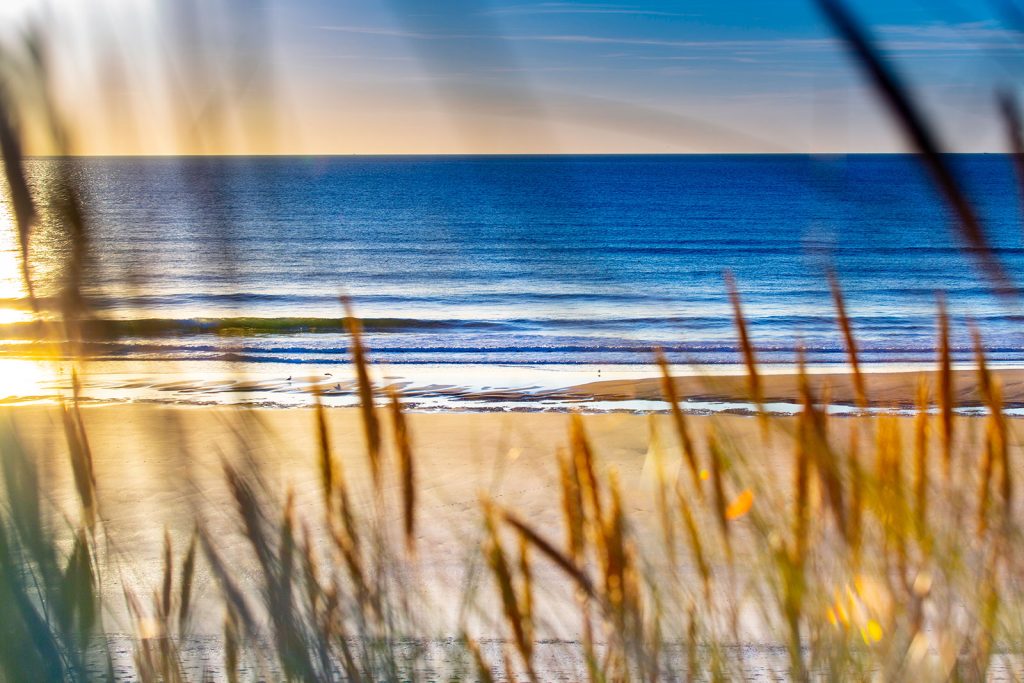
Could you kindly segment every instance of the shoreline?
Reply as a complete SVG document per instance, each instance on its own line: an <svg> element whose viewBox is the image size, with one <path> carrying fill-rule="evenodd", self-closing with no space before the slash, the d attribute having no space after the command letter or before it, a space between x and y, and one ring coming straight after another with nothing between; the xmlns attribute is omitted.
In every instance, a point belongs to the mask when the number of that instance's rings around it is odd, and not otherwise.
<svg viewBox="0 0 1024 683"><path fill-rule="evenodd" d="M414 368L371 366L374 382L383 397L390 389L398 392L409 412L430 413L664 413L670 409L662 396L662 377L652 366L600 368L540 368L529 366L418 366ZM313 393L319 393L325 408L348 408L357 404L358 397L350 366L308 368L310 374L277 376L280 372L256 374L231 370L201 374L202 366L164 367L146 374L138 370L114 372L109 364L85 374L81 403L95 405L152 404L178 406L244 406L250 408L283 409L313 406ZM835 415L917 413L919 384L927 385L931 410L935 409L939 373L932 367L870 368L862 371L869 401L865 412L857 407L853 374L843 367L811 366L806 376L817 406ZM685 368L686 373L672 375L682 411L696 415L726 414L753 415L759 410L749 396L748 381L741 365L724 368ZM794 369L774 366L761 370L762 410L771 415L792 415L800 410L799 376ZM68 396L68 385L51 372L50 377L19 393L0 397L0 406L53 404ZM986 414L975 369L953 369L953 397L958 412L963 415ZM1002 387L1004 411L1011 417L1024 417L1024 367L996 367L990 373Z"/></svg>

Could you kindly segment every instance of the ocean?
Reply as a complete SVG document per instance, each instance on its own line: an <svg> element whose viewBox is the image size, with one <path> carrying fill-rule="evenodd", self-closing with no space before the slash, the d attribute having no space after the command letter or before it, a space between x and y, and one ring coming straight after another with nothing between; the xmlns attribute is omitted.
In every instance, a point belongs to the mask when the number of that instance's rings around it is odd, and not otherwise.
<svg viewBox="0 0 1024 683"><path fill-rule="evenodd" d="M544 392L598 379L651 375L652 349L661 348L682 371L734 372L741 360L723 274L734 274L761 362L771 369L790 369L801 346L815 369L842 368L846 358L825 274L834 269L842 284L867 368L917 366L935 361L937 292L945 292L953 318L955 358L970 361L969 324L982 330L992 362L1011 366L1024 360L1018 302L995 296L956 235L952 217L916 158L902 155L776 156L300 157L32 159L28 169L33 185L44 190L58 164L67 164L83 190L93 252L85 288L94 311L85 394L98 400L245 401L271 405L309 401L307 379L314 378L342 404L350 399L341 296L350 298L380 377L405 387L426 409L466 405L508 410L512 398L544 408ZM44 398L61 377L38 370L40 347L33 343L7 195L0 206L0 370L7 368L0 392L8 401ZM960 155L951 159L1005 268L1019 283L1024 272L1024 216L1011 158L1000 155ZM33 268L44 305L60 292L60 263L70 250L64 235L43 220L35 235Z"/></svg>

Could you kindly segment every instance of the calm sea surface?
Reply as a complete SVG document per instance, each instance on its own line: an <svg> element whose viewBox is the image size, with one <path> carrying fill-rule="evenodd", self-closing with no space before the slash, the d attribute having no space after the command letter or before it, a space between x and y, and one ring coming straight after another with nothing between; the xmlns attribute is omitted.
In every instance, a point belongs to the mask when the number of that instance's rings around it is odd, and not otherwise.
<svg viewBox="0 0 1024 683"><path fill-rule="evenodd" d="M842 279L865 363L926 363L934 359L936 292L945 291L955 317L958 357L969 359L966 321L971 319L984 331L993 361L1024 361L1024 335L1012 304L993 296L960 246L947 211L914 158L901 156L656 156L562 157L273 158L33 160L29 172L42 188L58 163L68 163L85 188L95 262L89 287L98 316L117 320L117 338L91 346L99 362L181 362L191 369L242 363L254 372L299 374L346 361L346 340L337 327L340 294L347 294L363 319L374 360L402 372L400 366L614 368L649 364L653 347L663 347L675 363L734 364L740 361L722 273L735 274L762 362L789 365L800 343L815 364L838 364L844 360L825 275L833 267ZM1024 234L1019 191L1006 156L956 156L954 163L1004 264L1020 283L1024 280ZM1 305L17 308L21 293L13 232L8 224L0 240L4 261L0 276ZM44 281L65 246L42 226L37 241L37 270ZM0 352L8 360L27 355L18 323L7 326ZM212 333L216 326L232 327L234 334Z"/></svg>

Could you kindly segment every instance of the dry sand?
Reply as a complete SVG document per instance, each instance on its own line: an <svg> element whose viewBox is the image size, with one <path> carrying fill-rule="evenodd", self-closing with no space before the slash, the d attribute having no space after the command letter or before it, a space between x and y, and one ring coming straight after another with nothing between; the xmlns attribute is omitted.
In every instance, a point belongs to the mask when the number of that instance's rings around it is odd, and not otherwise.
<svg viewBox="0 0 1024 683"><path fill-rule="evenodd" d="M274 494L295 491L297 515L318 529L322 516L314 416L312 409L244 409L137 404L83 407L84 420L94 455L102 519L122 561L113 563L106 573L123 572L126 582L147 594L160 582L162 533L166 526L180 553L198 522L210 528L224 557L245 576L255 576L255 562L237 528L223 476L222 461L256 465ZM428 590L462 586L467 561L474 550L480 523L479 502L482 492L516 511L560 543L562 534L556 451L567 443L568 415L536 413L409 414L408 419L415 446L419 495L418 560ZM585 422L603 465L619 472L629 513L635 517L640 535L652 510L652 487L644 473L650 417L630 414L585 415ZM43 487L55 510L73 517L78 505L57 408L48 405L0 408L0 425L11 419L23 442L43 466ZM359 413L351 408L326 411L335 452L354 491L369 491L370 481ZM719 416L713 419L738 442L758 440L757 420L740 416ZM452 616L459 605L450 596L436 595L440 611ZM106 588L111 605L124 602L118 583L113 581ZM218 589L204 572L199 589L213 597ZM712 418L694 418L694 428L699 434ZM221 612L209 613L212 629L220 629ZM395 506L384 513L398 525L401 511ZM667 416L656 416L665 435L671 432ZM370 513L371 503L363 498L361 511ZM552 580L560 584L563 578L553 570ZM788 418L772 418L781 426Z"/></svg>

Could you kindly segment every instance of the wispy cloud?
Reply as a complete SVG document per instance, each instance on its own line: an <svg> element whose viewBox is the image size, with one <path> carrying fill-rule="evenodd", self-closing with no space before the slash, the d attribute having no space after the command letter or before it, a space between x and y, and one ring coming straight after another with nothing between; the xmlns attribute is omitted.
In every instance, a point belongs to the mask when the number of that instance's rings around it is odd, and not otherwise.
<svg viewBox="0 0 1024 683"><path fill-rule="evenodd" d="M840 45L839 41L830 37L802 37L751 39L715 39L693 40L637 36L598 35L586 33L480 33L436 32L353 25L323 25L321 30L415 40L442 41L464 40L471 41L499 41L668 48L682 50L707 51L756 51L760 52L836 50ZM889 52L924 53L930 52L959 53L986 51L1024 51L1024 32L1005 28L991 21L954 24L886 25L876 27L875 31L882 39L882 48ZM613 6L599 6L611 11Z"/></svg>
<svg viewBox="0 0 1024 683"><path fill-rule="evenodd" d="M759 49L763 48L784 49L810 49L833 48L839 43L831 38L792 38L753 40L682 40L636 37L581 34L526 34L438 33L386 28L342 25L322 25L318 29L353 34L372 35L419 40L501 40L519 42L537 42L660 47L700 49Z"/></svg>
<svg viewBox="0 0 1024 683"><path fill-rule="evenodd" d="M624 15L664 17L689 17L698 15L690 13L650 10L623 5L605 4L583 4L560 2L545 2L543 3L512 5L483 11L479 14L488 15L549 15L564 14Z"/></svg>
<svg viewBox="0 0 1024 683"><path fill-rule="evenodd" d="M1024 42L1024 32L1015 29L1003 27L993 20L956 23L936 23L912 25L885 25L879 26L874 30L880 35L902 37L909 37L940 40L953 40L990 41L994 40L1016 42Z"/></svg>

